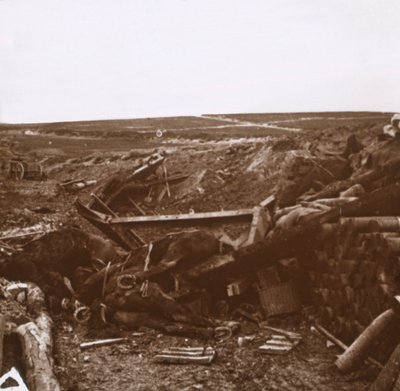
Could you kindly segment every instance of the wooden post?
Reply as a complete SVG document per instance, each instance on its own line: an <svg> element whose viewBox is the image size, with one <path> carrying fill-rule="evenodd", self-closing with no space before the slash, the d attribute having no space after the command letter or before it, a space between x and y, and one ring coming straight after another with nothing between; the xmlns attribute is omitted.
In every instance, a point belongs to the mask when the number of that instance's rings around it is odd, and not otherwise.
<svg viewBox="0 0 400 391"><path fill-rule="evenodd" d="M163 164L163 170L165 181L167 193L169 198L171 197L170 189L169 185L168 180L167 170L165 164Z"/></svg>
<svg viewBox="0 0 400 391"><path fill-rule="evenodd" d="M128 199L132 204L139 212L142 216L146 215L146 214L142 208L131 198L128 195Z"/></svg>

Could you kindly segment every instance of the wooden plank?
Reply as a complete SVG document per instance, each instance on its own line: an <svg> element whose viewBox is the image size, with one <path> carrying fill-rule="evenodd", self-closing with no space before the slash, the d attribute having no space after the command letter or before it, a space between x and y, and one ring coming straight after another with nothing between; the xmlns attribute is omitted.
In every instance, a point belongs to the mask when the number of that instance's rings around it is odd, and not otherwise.
<svg viewBox="0 0 400 391"><path fill-rule="evenodd" d="M168 178L167 170L165 164L163 164L163 172L165 180L165 183L167 192L169 199L171 196L170 189L169 185Z"/></svg>
<svg viewBox="0 0 400 391"><path fill-rule="evenodd" d="M109 218L107 222L112 225L114 224L133 225L154 225L166 223L173 223L194 222L192 223L208 222L212 221L229 222L251 221L252 220L255 209L240 209L242 210L229 211L207 212L202 213L170 215L150 216L115 217Z"/></svg>
<svg viewBox="0 0 400 391"><path fill-rule="evenodd" d="M197 357L213 355L215 354L215 349L211 347L202 347L188 348L172 347L157 353L160 355L164 355L173 356L177 355L191 357Z"/></svg>
<svg viewBox="0 0 400 391"><path fill-rule="evenodd" d="M132 198L128 197L128 199L131 203L137 210L142 216L146 215L146 213L144 211Z"/></svg>
<svg viewBox="0 0 400 391"><path fill-rule="evenodd" d="M263 240L266 234L271 227L271 219L269 213L261 207L256 207L254 210L253 217L249 234L248 238L243 245L244 246L250 245L258 241Z"/></svg>
<svg viewBox="0 0 400 391"><path fill-rule="evenodd" d="M42 230L38 231L24 233L11 235L4 236L0 238L0 240L7 240L20 238L24 237L37 235L47 233L54 231L55 230L51 230L45 231Z"/></svg>
<svg viewBox="0 0 400 391"><path fill-rule="evenodd" d="M152 155L148 157L146 163L141 166L134 171L128 178L128 180L137 179L143 179L150 175L153 172L165 161L165 156L163 156L157 153Z"/></svg>
<svg viewBox="0 0 400 391"><path fill-rule="evenodd" d="M80 344L80 349L82 350L86 350L92 348L113 345L127 342L130 341L126 338L120 337L122 338L117 338L98 340L89 342L85 342Z"/></svg>
<svg viewBox="0 0 400 391"><path fill-rule="evenodd" d="M176 354L171 353L173 352L164 351L154 357L154 361L158 363L181 364L203 364L207 365L212 363L216 356L216 351L212 349L212 350L207 349L204 354L200 355L188 355L187 352L181 352L181 355L177 350Z"/></svg>
<svg viewBox="0 0 400 391"><path fill-rule="evenodd" d="M268 207L273 205L273 204L276 200L276 199L275 195L270 195L264 200L259 203L259 207L260 206L264 208Z"/></svg>
<svg viewBox="0 0 400 391"><path fill-rule="evenodd" d="M86 206L77 199L75 202L75 206L79 214L86 219L108 237L118 244L123 248L127 250L132 250L138 247L137 242L131 235L127 235L123 227L112 227L107 223L107 219L109 216L97 211L93 210Z"/></svg>
<svg viewBox="0 0 400 391"><path fill-rule="evenodd" d="M95 194L91 192L91 196L102 210L111 214L112 216L117 217L117 214L105 203ZM130 246L133 250L136 246L135 244L133 248L132 247L132 243L129 237L128 239L126 234L127 233L120 229L122 228L120 227L113 227L112 229L114 230L115 234L119 235L124 241L129 243L129 248ZM131 229L127 231L139 245L143 245L147 243L132 229Z"/></svg>

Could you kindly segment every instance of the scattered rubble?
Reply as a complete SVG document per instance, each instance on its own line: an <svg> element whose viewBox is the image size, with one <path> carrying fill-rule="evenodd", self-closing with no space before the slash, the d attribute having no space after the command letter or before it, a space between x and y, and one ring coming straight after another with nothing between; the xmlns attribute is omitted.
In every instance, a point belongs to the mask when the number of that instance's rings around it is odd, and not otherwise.
<svg viewBox="0 0 400 391"><path fill-rule="evenodd" d="M130 343L132 330L156 330L161 333L201 341L201 347L179 346L160 349L153 358L154 363L216 365L223 356L223 346L233 340L233 335L238 333L237 346L244 350L254 343L258 355L293 354L301 349L308 337L297 332L272 326L274 319L284 316L298 316L306 305L314 306L306 321L344 351L336 361L336 367L343 373L353 372L365 365L383 368L370 390L393 390L400 381L398 364L400 272L400 168L399 118L394 115L390 128L376 135L375 143L370 146L354 134L348 136L340 151L318 148L309 143L307 149L297 150L299 143L286 141L252 150L251 146L229 148L225 155L235 158L245 177L261 182L274 179L267 193L253 195L253 201L238 208L228 205L223 211L212 204L205 210L196 211L191 205L195 197L206 203L211 179L221 187L237 178L232 167L190 169L190 165L167 164L174 158L172 153L157 151L139 159L131 152L109 162L123 161L130 169L110 171L101 178L86 176L65 177L53 182L55 203L64 197L83 219L76 218L79 226L44 223L4 230L0 234L0 273L7 281L1 284L5 314L11 303L21 313L15 318L5 317L5 323L19 338L24 379L30 391L63 389L55 376L52 349L52 316L60 316L71 321L74 327L85 328L94 334L91 342L78 341L80 349L93 351L103 347L122 348ZM30 167L21 163L14 166L12 180L33 179ZM52 204L30 208L33 213L58 215ZM270 159L275 162L277 153L282 153L277 175L265 162ZM249 337L242 328L247 321L256 329ZM103 164L105 160L92 156L89 164ZM9 366L7 375L18 379L18 373ZM245 158L250 152L253 160Z"/></svg>

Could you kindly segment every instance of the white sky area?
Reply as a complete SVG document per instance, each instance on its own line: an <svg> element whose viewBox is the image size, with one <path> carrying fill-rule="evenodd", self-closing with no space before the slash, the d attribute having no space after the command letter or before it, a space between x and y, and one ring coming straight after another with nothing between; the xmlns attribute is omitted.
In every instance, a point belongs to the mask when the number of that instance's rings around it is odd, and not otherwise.
<svg viewBox="0 0 400 391"><path fill-rule="evenodd" d="M199 0L55 0L41 1L0 0L0 122L30 122L185 115L207 113L328 111L347 110L398 111L400 106L400 0Z"/></svg>

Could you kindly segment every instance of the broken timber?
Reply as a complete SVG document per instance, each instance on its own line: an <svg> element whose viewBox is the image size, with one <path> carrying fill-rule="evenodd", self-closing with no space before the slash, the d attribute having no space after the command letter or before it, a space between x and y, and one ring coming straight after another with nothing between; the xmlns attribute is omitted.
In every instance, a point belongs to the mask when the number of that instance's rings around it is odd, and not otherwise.
<svg viewBox="0 0 400 391"><path fill-rule="evenodd" d="M188 280L195 279L214 273L218 270L240 271L243 263L254 268L271 265L278 260L295 256L305 248L310 241L314 240L315 236L320 232L322 224L330 222L337 221L341 216L374 215L391 205L398 209L400 208L398 201L400 198L400 183L395 183L367 194L354 201L340 207L305 217L296 227L283 233L276 233L263 239L263 240L237 250L229 254L211 257L201 264L196 266L183 274Z"/></svg>
<svg viewBox="0 0 400 391"><path fill-rule="evenodd" d="M147 177L148 176L158 168L164 161L165 161L166 157L161 155L157 153L152 155L146 160L146 163L141 166L134 171L128 178L128 180L137 179L142 179Z"/></svg>
<svg viewBox="0 0 400 391"><path fill-rule="evenodd" d="M160 179L147 182L140 183L134 180L134 178L132 183L130 182L122 186L110 195L107 198L106 203L111 203L118 197L122 194L126 194L133 193L139 191L148 191L154 186L165 184L165 179ZM168 177L168 183L172 185L184 181L191 175L185 174L179 174L173 175ZM90 208L93 203L89 203Z"/></svg>
<svg viewBox="0 0 400 391"><path fill-rule="evenodd" d="M80 344L80 349L83 350L87 350L87 349L111 345L123 343L130 341L126 338L120 337L122 338L116 338L99 340L88 342L84 342Z"/></svg>
<svg viewBox="0 0 400 391"><path fill-rule="evenodd" d="M262 266L273 265L277 260L298 255L321 230L322 224L337 221L341 217L349 217L371 215L377 215L388 212L387 208L391 208L390 213L399 213L400 183L395 183L366 194L355 200L339 207L335 207L329 210L303 217L297 226L284 232L274 232L266 238L227 254L212 256L200 264L182 273L182 277L189 281L203 278L218 271L223 272L240 271L243 264L256 268ZM110 226L117 225L129 227L135 226L158 225L167 223L199 225L203 223L218 222L224 223L252 221L257 208L234 211L212 212L164 216L113 217L90 209L77 200L76 206L80 214L104 232L110 230Z"/></svg>
<svg viewBox="0 0 400 391"><path fill-rule="evenodd" d="M142 226L149 225L153 226L165 223L173 222L174 223L183 223L197 224L213 222L246 222L251 221L253 217L254 209L242 209L240 210L232 211L210 212L187 214L168 215L156 216L144 216L122 217L113 217L108 219L107 222L112 225L116 224L134 226Z"/></svg>
<svg viewBox="0 0 400 391"><path fill-rule="evenodd" d="M104 227L123 226L131 227L144 226L155 226L167 223L174 223L179 225L183 225L187 224L192 225L199 225L205 223L216 222L218 223L251 222L256 209L244 209L233 211L223 211L185 214L154 216L142 216L120 217L110 214L105 214L94 210L84 205L78 200L75 203L76 208L81 215L93 224L99 227L106 228Z"/></svg>
<svg viewBox="0 0 400 391"><path fill-rule="evenodd" d="M143 239L131 228L135 227L158 226L167 223L182 226L197 226L213 224L252 223L252 227L249 236L253 241L256 236L260 241L268 225L268 219L263 217L268 215L259 207L251 209L243 209L235 211L224 211L174 215L118 217L109 207L96 196L92 194L92 199L97 210L92 209L88 206L86 206L77 199L75 203L78 213L115 242L127 250L133 250L144 243ZM99 209L106 213L99 212Z"/></svg>
<svg viewBox="0 0 400 391"><path fill-rule="evenodd" d="M140 244L138 245L144 245L145 241L133 230L132 229L127 232L121 230L121 229L117 227L113 229L117 232L117 234L120 236L126 241L131 244L131 238L134 237L132 238ZM117 214L106 204L98 197L93 193L91 195L92 198L97 204L100 209L111 214L112 216L117 217Z"/></svg>
<svg viewBox="0 0 400 391"><path fill-rule="evenodd" d="M125 230L118 227L112 227L104 223L104 221L98 218L99 214L100 216L107 216L99 212L95 211L84 205L78 200L75 203L78 212L97 228L107 236L113 240L123 248L127 250L131 250L137 248L139 242L141 241L135 238L132 233L130 233ZM104 210L105 208L104 203L99 203L98 197L92 197L93 202Z"/></svg>
<svg viewBox="0 0 400 391"><path fill-rule="evenodd" d="M204 348L170 348L161 352L155 356L154 361L158 363L183 364L211 364L216 357L217 354L214 348L210 347Z"/></svg>

